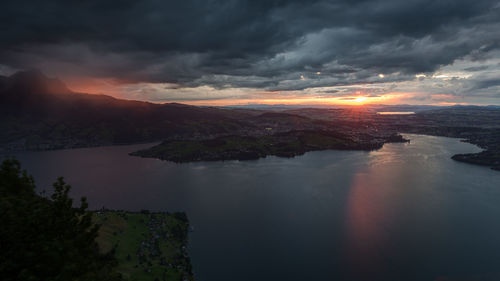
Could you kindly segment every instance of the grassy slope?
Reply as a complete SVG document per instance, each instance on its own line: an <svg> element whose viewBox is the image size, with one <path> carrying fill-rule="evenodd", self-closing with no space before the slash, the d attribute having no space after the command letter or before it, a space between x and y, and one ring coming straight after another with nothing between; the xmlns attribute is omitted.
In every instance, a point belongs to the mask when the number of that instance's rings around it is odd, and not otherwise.
<svg viewBox="0 0 500 281"><path fill-rule="evenodd" d="M188 223L174 214L157 213L151 214L116 212L105 211L107 212L95 212L94 217L95 222L102 225L97 240L102 252L108 252L114 249L118 264L118 270L126 280L193 280L190 263L185 250L187 239Z"/></svg>

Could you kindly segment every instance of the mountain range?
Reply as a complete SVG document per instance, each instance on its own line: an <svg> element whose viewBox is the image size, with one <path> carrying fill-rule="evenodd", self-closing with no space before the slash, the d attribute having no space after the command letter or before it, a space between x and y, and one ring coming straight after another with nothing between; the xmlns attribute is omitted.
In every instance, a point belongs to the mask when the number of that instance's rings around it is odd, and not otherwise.
<svg viewBox="0 0 500 281"><path fill-rule="evenodd" d="M50 78L37 70L19 71L8 77L0 75L0 146L5 150L30 150L51 149L157 141L166 139L207 138L232 134L248 134L257 135L265 133L265 126L272 126L277 130L294 126L298 129L310 128L321 121L315 121L308 118L284 113L271 113L263 111L246 109L233 109L210 107L200 107L174 103L157 104L148 102L124 100L105 95L98 95L73 92L60 79Z"/></svg>
<svg viewBox="0 0 500 281"><path fill-rule="evenodd" d="M11 76L0 76L0 153L28 150L42 150L162 141L161 151L171 151L172 143L185 145L194 143L206 148L207 142L213 151L213 143L226 143L230 140L254 140L246 145L258 150L254 155L261 157L270 154L298 155L308 150L337 148L368 149L379 147L386 142L403 140L395 137L399 132L415 133L462 138L485 149L483 153L454 156L456 160L500 168L500 108L493 106L455 106L447 107L400 105L369 105L354 107L302 108L282 106L261 107L257 109L244 107L200 107L174 103L157 104L148 102L117 99L110 96L72 92L59 78L49 78L38 70L19 71ZM237 147L224 145L216 148L217 154L209 155L212 159L239 158L243 154L248 156L248 148L237 143ZM381 111L412 111L416 114L401 116L376 114ZM274 149L261 149L263 139L269 140L263 144L291 148L285 152ZM142 155L171 159L157 148L154 153L143 151ZM186 158L206 159L197 154ZM337 143L331 144L332 134Z"/></svg>

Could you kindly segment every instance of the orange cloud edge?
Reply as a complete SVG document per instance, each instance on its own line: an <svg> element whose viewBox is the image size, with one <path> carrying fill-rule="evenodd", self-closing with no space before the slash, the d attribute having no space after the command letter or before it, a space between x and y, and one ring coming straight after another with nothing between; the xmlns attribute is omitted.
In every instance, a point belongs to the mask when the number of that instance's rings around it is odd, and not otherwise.
<svg viewBox="0 0 500 281"><path fill-rule="evenodd" d="M271 105L275 104L292 105L342 105L359 106L373 104L390 104L413 103L407 101L420 93L408 92L393 92L372 96L358 91L351 95L335 96L329 97L310 95L305 96L300 94L300 92L286 92L287 94L277 91L253 91L255 97L249 98L238 98L204 99L195 100L191 99L184 100L181 98L169 100L168 99L159 101L145 99L140 99L140 95L134 95L134 98L129 97L121 88L122 83L109 79L82 79L74 78L67 81L68 87L76 92L94 94L103 94L122 99L137 99L157 103L162 103L175 102L200 106L219 106L240 105L263 104ZM434 105L467 105L470 103L464 102L453 102L453 95L443 94L438 95L430 95L438 100L430 100L425 104Z"/></svg>

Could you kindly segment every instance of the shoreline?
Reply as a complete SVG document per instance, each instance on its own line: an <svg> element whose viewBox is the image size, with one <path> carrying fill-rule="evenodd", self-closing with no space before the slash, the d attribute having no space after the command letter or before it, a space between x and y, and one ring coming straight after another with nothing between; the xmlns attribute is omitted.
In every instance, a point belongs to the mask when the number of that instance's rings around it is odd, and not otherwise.
<svg viewBox="0 0 500 281"><path fill-rule="evenodd" d="M481 142L477 140L473 140L459 136L441 135L425 133L405 132L404 131L400 134L408 134L423 135L437 137L441 137L448 138L457 139L461 142L472 144L481 149L482 150L478 152L468 153L460 153L452 155L450 158L455 161L478 166L488 167L493 170L500 171L500 151L494 147L491 149L485 144L479 143Z"/></svg>
<svg viewBox="0 0 500 281"><path fill-rule="evenodd" d="M209 161L228 161L237 160L241 161L250 160L255 160L271 156L290 158L303 155L308 152L312 151L335 150L370 151L380 149L385 143L400 142L409 142L412 140L408 139L407 140L397 141L386 140L377 147L362 148L358 147L348 148L339 147L333 148L316 148L297 151L286 154L274 154L270 153L263 155L260 154L254 155L249 154L245 155L225 158L223 157L211 159L172 159L143 155L142 151L146 151L165 143L161 141L152 141L128 143L85 145L72 146L60 148L38 149L24 149L12 150L0 148L0 156L5 157L10 157L17 153L36 152L59 151L79 149L107 148L109 147L126 146L145 145L149 144L152 146L129 153L129 155L145 158L152 158L164 161L169 161L180 164L187 163ZM398 131L398 135L402 135L411 134L458 139L463 142L469 143L474 145L483 150L475 153L460 153L449 157L455 161L474 165L487 167L500 172L500 158L500 153L489 149L483 145L477 140L472 140L465 137L447 133L441 133L441 134L425 132L416 128ZM184 141L182 140L171 140L174 141ZM196 140L187 140L191 142Z"/></svg>
<svg viewBox="0 0 500 281"><path fill-rule="evenodd" d="M370 151L382 148L385 143L398 142L409 142L400 135L392 134L384 137L364 136L364 139L354 137L331 131L291 131L285 133L270 135L258 138L249 136L242 136L236 135L206 140L183 140L165 141L160 144L147 149L139 150L128 155L146 158L153 158L176 163L185 163L206 161L255 160L269 156L274 156L287 158L291 158L302 155L309 151L336 150Z"/></svg>

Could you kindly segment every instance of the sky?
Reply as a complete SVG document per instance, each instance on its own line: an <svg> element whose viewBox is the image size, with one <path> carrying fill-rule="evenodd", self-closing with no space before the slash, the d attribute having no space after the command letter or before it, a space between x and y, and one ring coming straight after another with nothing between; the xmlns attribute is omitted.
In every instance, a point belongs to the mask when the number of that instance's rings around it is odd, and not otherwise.
<svg viewBox="0 0 500 281"><path fill-rule="evenodd" d="M144 0L107 1L97 0L79 1L73 0L17 1L3 0L0 5L0 75L9 75L19 70L36 68L53 77L60 77L73 91L106 94L121 98L159 102L179 102L200 105L269 104L438 104L500 104L500 2L477 0L404 0L363 1L353 0L329 1L188 0L176 1Z"/></svg>

